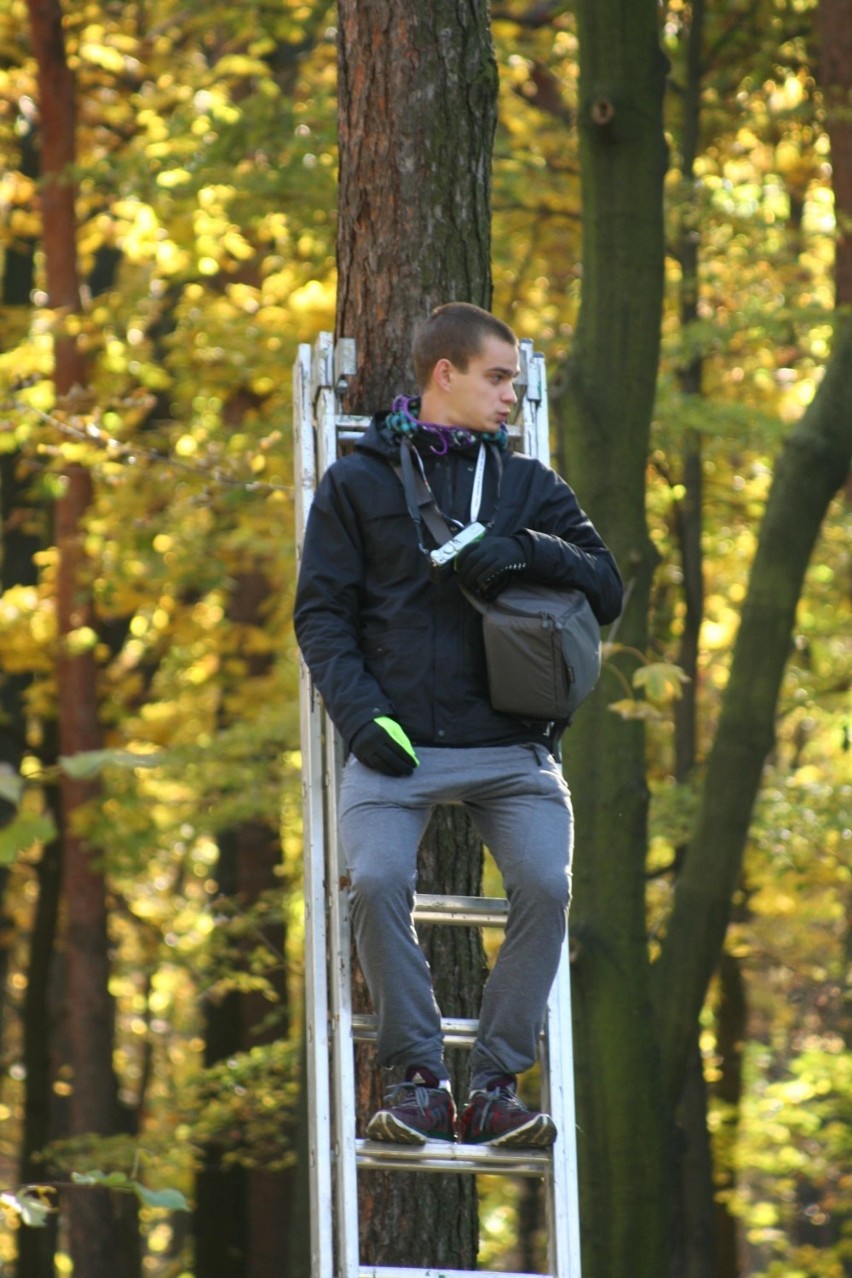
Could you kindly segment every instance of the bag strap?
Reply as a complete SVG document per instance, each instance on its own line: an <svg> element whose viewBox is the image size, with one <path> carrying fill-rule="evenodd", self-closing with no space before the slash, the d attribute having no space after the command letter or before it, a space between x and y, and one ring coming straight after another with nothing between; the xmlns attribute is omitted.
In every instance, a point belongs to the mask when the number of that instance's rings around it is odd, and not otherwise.
<svg viewBox="0 0 852 1278"><path fill-rule="evenodd" d="M400 450L400 465L393 465L393 469L402 483L409 512L416 528L419 548L424 553L428 553L423 542L423 524L425 523L436 543L440 546L444 544L454 535L440 511L432 493L422 474L415 467L412 458L412 446L408 440L402 440Z"/></svg>
<svg viewBox="0 0 852 1278"><path fill-rule="evenodd" d="M419 457L416 467L413 458L414 449L409 439L402 439L400 446L400 465L390 463L403 486L409 511L417 532L419 549L424 553L428 553L423 543L422 529L425 524L439 547L461 530L462 525L456 523L455 528L451 527L452 522L440 510L423 472ZM498 470L497 499L499 503L503 472L503 459L498 451L494 450Z"/></svg>

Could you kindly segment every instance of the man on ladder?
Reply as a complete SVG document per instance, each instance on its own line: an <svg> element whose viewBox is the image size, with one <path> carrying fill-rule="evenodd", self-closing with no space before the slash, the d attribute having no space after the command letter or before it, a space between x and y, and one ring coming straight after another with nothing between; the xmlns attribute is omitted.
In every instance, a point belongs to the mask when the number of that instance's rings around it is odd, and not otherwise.
<svg viewBox="0 0 852 1278"><path fill-rule="evenodd" d="M350 880L350 905L357 950L376 1012L378 1063L404 1069L404 1081L391 1088L366 1129L370 1139L416 1144L439 1140L520 1148L550 1146L558 1134L550 1115L527 1109L516 1095L517 1076L533 1064L549 991L560 960L569 898L572 825L570 797L554 753L559 725L498 714L489 702L480 618L459 585L490 600L516 578L581 589L602 625L619 614L623 588L614 560L568 486L548 466L506 449L518 367L518 342L509 326L472 304L452 303L436 309L419 329L412 349L421 398L399 398L389 413L379 414L353 453L329 466L320 483L308 517L294 616L299 647L348 753L339 798L340 844ZM434 805L462 803L500 868L510 903L506 935L486 987L470 1064L470 1095L458 1122L444 1058L440 1013L412 922L418 846ZM434 556L437 544L407 500L400 467L406 453L416 470L424 503L461 537L462 549Z"/></svg>

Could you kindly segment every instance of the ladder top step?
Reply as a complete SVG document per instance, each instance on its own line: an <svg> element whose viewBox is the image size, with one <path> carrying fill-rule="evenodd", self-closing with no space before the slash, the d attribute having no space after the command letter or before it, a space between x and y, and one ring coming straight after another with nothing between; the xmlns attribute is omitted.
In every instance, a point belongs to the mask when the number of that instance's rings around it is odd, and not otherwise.
<svg viewBox="0 0 852 1278"><path fill-rule="evenodd" d="M467 1172L541 1178L546 1175L552 1165L552 1156L549 1150L500 1150L481 1145L463 1145L440 1141L428 1141L422 1146L403 1145L367 1140L355 1140L357 1166L364 1169L453 1172Z"/></svg>
<svg viewBox="0 0 852 1278"><path fill-rule="evenodd" d="M358 1271L358 1278L554 1278L549 1274L536 1274L486 1270L479 1269L475 1271L441 1268L417 1268L362 1265Z"/></svg>

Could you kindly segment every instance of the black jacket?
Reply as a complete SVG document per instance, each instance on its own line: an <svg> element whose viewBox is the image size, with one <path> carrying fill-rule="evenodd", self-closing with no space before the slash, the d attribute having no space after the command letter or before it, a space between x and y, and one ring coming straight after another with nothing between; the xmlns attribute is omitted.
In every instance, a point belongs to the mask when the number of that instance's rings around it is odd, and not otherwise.
<svg viewBox="0 0 852 1278"><path fill-rule="evenodd" d="M420 549L401 483L393 468L399 453L377 432L375 419L353 453L335 462L321 479L308 518L294 612L295 633L308 667L347 749L356 730L380 714L396 718L415 744L453 746L493 745L545 739L549 726L494 712L489 703L480 616L463 596L451 572L437 584L430 580L428 559ZM489 444L480 520L492 520L495 535L521 534L531 561L525 579L582 588L601 624L615 620L622 606L622 583L615 561L577 502L573 491L555 472L534 459L515 453L505 454L497 505L498 467ZM414 438L438 506L444 515L467 524L478 445L436 457L427 434Z"/></svg>

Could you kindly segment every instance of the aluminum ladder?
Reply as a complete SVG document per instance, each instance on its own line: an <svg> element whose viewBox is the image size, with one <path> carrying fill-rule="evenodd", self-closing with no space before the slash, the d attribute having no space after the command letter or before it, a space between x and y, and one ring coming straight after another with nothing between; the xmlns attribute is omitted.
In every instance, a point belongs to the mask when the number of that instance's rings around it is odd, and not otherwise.
<svg viewBox="0 0 852 1278"><path fill-rule="evenodd" d="M434 1141L415 1147L356 1139L354 1043L375 1038L374 1017L352 1015L348 902L338 869L337 826L337 781L342 763L340 742L302 661L300 668L300 711L304 844L307 1060L308 1064L312 1278L471 1278L497 1272L371 1265L360 1262L357 1205L357 1169L484 1173L539 1178L545 1182L548 1278L580 1278L580 1256L568 936L551 994L540 1049L542 1105L554 1117L559 1135L551 1150L506 1151ZM300 560L305 526L317 481L345 444L351 444L365 431L370 419L343 414L340 397L356 368L355 342L322 332L313 346L301 344L293 369L297 555ZM511 444L547 463L549 446L545 360L526 339L520 343L521 372L516 385L518 399L510 426ZM501 899L417 895L415 920L463 925L505 926L507 903ZM445 1042L450 1046L472 1046L477 1021L444 1018ZM530 1275L500 1273L499 1278L534 1278Z"/></svg>

